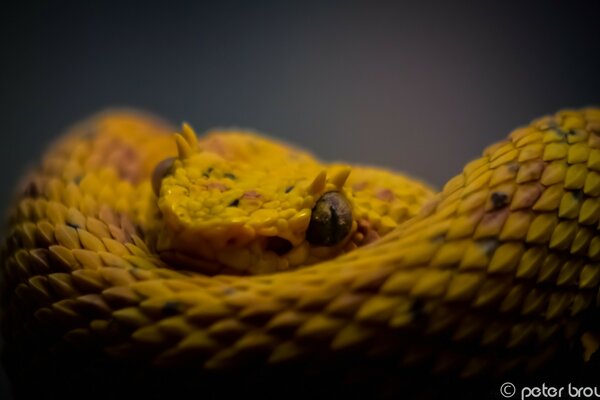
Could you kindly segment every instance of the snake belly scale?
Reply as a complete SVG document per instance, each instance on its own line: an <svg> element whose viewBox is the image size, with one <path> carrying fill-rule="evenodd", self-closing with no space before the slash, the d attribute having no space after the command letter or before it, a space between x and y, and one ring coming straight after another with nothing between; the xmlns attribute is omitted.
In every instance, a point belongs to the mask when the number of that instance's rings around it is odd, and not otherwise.
<svg viewBox="0 0 600 400"><path fill-rule="evenodd" d="M323 164L305 151L247 131L215 131L199 138L187 124L174 136L172 127L150 116L124 111L103 112L73 127L26 177L10 210L7 233L2 250L2 324L8 369L28 371L43 361L68 351L139 364L159 371L182 368L199 372L280 368L290 365L317 366L337 365L346 377L370 362L386 361L394 372L417 368L422 373L467 378L539 370L565 349L580 351L581 340L597 316L600 273L600 109L564 110L514 130L506 140L490 146L437 194L423 183L388 170L339 163ZM346 371L339 360L362 359Z"/></svg>

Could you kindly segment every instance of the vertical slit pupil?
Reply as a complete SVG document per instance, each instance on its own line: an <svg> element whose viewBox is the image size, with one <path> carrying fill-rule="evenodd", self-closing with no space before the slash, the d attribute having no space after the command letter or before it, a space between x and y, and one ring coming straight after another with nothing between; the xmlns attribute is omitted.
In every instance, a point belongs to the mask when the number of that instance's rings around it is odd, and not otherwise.
<svg viewBox="0 0 600 400"><path fill-rule="evenodd" d="M350 205L343 195L338 192L327 192L317 202L312 210L310 223L306 234L306 238L309 243L318 246L332 246L339 243L349 234L352 224L352 213Z"/></svg>

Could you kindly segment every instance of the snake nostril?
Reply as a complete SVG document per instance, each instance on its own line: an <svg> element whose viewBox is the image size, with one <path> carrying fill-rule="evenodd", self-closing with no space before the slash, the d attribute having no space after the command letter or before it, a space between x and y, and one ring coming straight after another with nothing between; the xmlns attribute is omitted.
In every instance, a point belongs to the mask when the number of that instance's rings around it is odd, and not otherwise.
<svg viewBox="0 0 600 400"><path fill-rule="evenodd" d="M290 251L293 247L290 241L277 236L268 237L266 243L266 247L265 245L266 250L271 251L275 253L280 256L285 254Z"/></svg>

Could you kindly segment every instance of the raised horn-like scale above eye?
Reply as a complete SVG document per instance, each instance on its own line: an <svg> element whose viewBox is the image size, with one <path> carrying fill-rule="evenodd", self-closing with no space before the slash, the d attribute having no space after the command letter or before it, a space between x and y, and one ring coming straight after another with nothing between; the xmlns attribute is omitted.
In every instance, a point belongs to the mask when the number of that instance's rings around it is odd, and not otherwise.
<svg viewBox="0 0 600 400"><path fill-rule="evenodd" d="M306 240L313 245L320 246L332 246L338 244L346 238L352 229L352 212L350 204L342 194L334 191L325 193L317 202L312 210L311 218L306 235Z"/></svg>

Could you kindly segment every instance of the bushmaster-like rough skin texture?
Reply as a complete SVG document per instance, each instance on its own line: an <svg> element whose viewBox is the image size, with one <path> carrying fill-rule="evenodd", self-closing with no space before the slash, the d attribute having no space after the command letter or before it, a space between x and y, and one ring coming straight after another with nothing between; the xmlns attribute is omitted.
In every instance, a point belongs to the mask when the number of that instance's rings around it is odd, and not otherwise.
<svg viewBox="0 0 600 400"><path fill-rule="evenodd" d="M565 349L579 351L579 341L597 315L600 262L600 109L562 111L512 131L507 140L489 147L436 195L424 184L383 170L337 164L322 164L307 153L249 132L214 132L198 139L188 125L174 138L171 127L150 117L123 111L100 114L76 126L47 153L42 162L25 181L10 213L9 228L2 255L2 320L7 364L15 376L39 369L70 351L157 370L196 370L201 378L207 371L255 371L301 366L294 372L331 367L348 380L377 363L386 366L387 379L392 382L408 371L467 379L540 369ZM305 240L312 209L323 194L336 191L352 210L351 232L336 246L316 246ZM151 178L155 167L170 156L175 158L155 175L154 190Z"/></svg>

